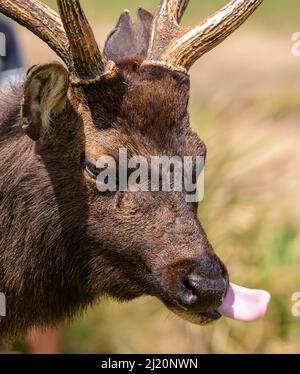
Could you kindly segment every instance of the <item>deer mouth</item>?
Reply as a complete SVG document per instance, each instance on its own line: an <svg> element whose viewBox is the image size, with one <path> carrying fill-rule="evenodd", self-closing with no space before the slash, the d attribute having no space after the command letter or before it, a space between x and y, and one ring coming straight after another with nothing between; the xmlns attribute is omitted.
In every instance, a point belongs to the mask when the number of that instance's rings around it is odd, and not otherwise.
<svg viewBox="0 0 300 374"><path fill-rule="evenodd" d="M204 313L199 313L199 316L203 322L201 323L208 323L219 320L222 317L221 312L220 314L217 310L215 311Z"/></svg>
<svg viewBox="0 0 300 374"><path fill-rule="evenodd" d="M186 315L184 319L195 324L202 325L207 325L216 321L220 319L223 316L216 310L214 311L203 313L197 313L193 314L193 313Z"/></svg>
<svg viewBox="0 0 300 374"><path fill-rule="evenodd" d="M222 314L216 310L212 311L204 312L192 312L176 306L173 306L167 305L167 308L180 318L188 322L199 325L207 325L218 320L222 317Z"/></svg>
<svg viewBox="0 0 300 374"><path fill-rule="evenodd" d="M260 319L266 315L270 299L270 295L268 292L261 290L254 290L235 285L231 283L222 304L217 310L200 313L196 313L180 307L167 305L170 310L184 320L200 325L205 325L217 320L224 316L235 320L246 321L254 321Z"/></svg>

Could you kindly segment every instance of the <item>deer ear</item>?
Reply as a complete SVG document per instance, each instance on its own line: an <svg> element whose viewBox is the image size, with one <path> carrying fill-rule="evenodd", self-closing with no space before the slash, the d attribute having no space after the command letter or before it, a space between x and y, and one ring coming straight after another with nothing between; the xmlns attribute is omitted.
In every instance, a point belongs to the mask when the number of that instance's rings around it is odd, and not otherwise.
<svg viewBox="0 0 300 374"><path fill-rule="evenodd" d="M27 78L24 84L24 95L22 107L22 115L24 123L23 128L29 137L36 141L45 135L49 130L51 119L62 112L66 106L69 81L69 72L59 63L53 63L44 65L32 67L27 74Z"/></svg>

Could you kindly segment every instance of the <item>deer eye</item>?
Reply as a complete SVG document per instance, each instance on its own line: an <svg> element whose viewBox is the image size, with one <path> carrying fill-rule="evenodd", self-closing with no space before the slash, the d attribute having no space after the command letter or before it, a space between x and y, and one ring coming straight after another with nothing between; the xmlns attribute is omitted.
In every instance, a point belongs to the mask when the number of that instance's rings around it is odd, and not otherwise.
<svg viewBox="0 0 300 374"><path fill-rule="evenodd" d="M91 178L95 180L96 180L98 175L100 171L96 166L96 162L93 162L95 161L89 159L85 159L84 164L84 168L86 172L89 176Z"/></svg>
<svg viewBox="0 0 300 374"><path fill-rule="evenodd" d="M83 163L83 168L86 174L93 180L98 182L98 178L103 170L107 169L107 165L103 168L101 168L97 167L97 165L96 161L90 158L86 157ZM115 192L116 187L118 189L119 184L118 177L118 173L116 173L115 178L116 178L115 182L115 186L114 186L112 191L110 192ZM105 182L106 184L108 181L108 179L106 179ZM111 190L107 190L108 193ZM105 191L100 191L103 192Z"/></svg>

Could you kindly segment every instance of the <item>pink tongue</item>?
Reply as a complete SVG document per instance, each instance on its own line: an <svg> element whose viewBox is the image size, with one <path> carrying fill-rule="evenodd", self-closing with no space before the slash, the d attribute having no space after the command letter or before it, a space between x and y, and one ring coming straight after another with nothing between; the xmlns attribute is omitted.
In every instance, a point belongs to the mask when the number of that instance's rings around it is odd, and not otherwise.
<svg viewBox="0 0 300 374"><path fill-rule="evenodd" d="M266 314L269 302L270 302L270 295L268 292L260 290L252 290L239 286L235 285L231 283L229 289L222 306L218 310L221 315L237 320L246 321L253 321L257 320L261 318Z"/></svg>

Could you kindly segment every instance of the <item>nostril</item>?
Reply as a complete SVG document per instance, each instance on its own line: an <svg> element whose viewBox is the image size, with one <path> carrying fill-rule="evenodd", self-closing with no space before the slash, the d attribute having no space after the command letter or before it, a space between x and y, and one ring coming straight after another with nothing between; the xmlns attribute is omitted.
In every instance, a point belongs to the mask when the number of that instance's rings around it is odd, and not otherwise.
<svg viewBox="0 0 300 374"><path fill-rule="evenodd" d="M178 298L178 302L184 307L184 306L196 312L216 309L220 306L223 301L226 294L227 288L227 282L225 278L221 276L217 278L212 279L204 277L198 273L193 273L183 277L180 281L180 287L177 294Z"/></svg>
<svg viewBox="0 0 300 374"><path fill-rule="evenodd" d="M186 277L185 277L183 281L183 282L187 289L190 289L196 296L197 294L197 288L199 288L200 278L199 276L195 275L190 275Z"/></svg>
<svg viewBox="0 0 300 374"><path fill-rule="evenodd" d="M181 302L185 305L190 306L191 306L197 303L198 301L197 291L198 283L196 277L191 276L187 276L182 279Z"/></svg>

